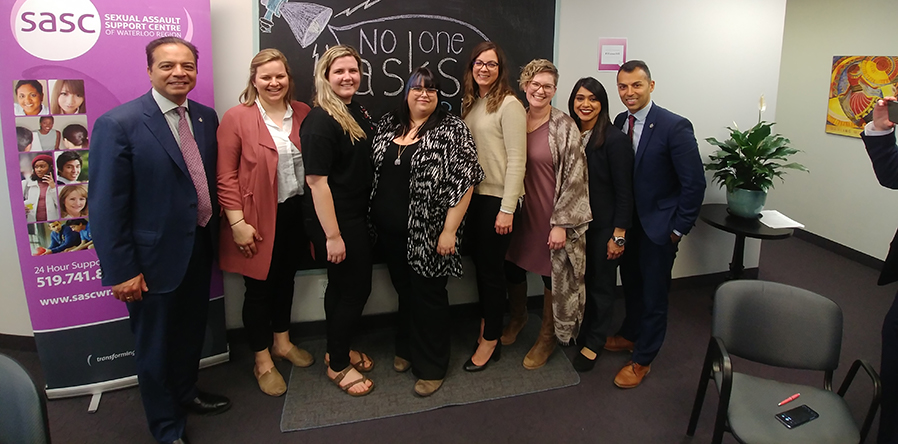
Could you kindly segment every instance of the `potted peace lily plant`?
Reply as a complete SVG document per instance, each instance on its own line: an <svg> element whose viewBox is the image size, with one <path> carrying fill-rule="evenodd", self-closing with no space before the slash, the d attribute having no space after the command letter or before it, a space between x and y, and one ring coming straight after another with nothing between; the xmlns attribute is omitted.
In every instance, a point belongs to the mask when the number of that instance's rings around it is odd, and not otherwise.
<svg viewBox="0 0 898 444"><path fill-rule="evenodd" d="M717 151L710 155L710 161L704 164L706 171L714 171L713 179L721 188L726 186L728 210L731 214L745 218L758 218L766 200L768 189L773 188L773 181L775 177L782 180L786 169L808 171L803 165L793 162L787 163L788 157L800 151L790 147L790 140L779 134L771 134L774 123L761 120L761 115L767 108L762 94L759 104L759 121L754 127L745 131L740 130L736 124L732 127L727 127L730 132L730 138L723 143L712 137L704 139L709 143L718 147Z"/></svg>

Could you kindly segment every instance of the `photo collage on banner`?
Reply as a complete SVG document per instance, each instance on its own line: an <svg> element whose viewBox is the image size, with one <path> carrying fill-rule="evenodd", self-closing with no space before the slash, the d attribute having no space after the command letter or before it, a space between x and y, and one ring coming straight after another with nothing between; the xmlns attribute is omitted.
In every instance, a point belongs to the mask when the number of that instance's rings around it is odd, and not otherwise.
<svg viewBox="0 0 898 444"><path fill-rule="evenodd" d="M15 123L20 176L31 254L35 256L64 253L93 248L88 216L89 140L87 117L87 98L83 79L19 79L13 83ZM78 274L77 279L97 278L87 275Z"/></svg>

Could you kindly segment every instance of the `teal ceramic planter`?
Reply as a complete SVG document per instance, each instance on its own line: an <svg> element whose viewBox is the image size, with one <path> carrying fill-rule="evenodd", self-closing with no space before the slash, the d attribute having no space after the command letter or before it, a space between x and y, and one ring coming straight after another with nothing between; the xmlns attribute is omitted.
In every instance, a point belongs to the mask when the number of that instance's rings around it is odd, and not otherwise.
<svg viewBox="0 0 898 444"><path fill-rule="evenodd" d="M766 191L748 190L746 189L736 188L731 192L727 192L727 204L730 213L736 216L746 218L758 218L766 202L767 195Z"/></svg>

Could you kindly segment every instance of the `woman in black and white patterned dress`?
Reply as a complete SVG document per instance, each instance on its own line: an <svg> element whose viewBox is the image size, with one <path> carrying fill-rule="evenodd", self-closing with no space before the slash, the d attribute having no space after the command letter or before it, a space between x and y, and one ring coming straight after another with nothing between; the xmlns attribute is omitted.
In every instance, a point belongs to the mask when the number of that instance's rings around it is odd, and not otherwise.
<svg viewBox="0 0 898 444"><path fill-rule="evenodd" d="M440 106L441 96L438 80L429 69L422 67L414 71L406 84L403 103L381 120L372 148L374 175L370 215L377 238L376 246L387 263L392 282L399 296L399 318L394 369L401 372L411 368L418 379L414 391L421 396L428 396L441 387L449 362L449 302L446 287L448 276L461 277L462 269L459 253L464 216L474 188L483 178L472 136L463 121Z"/></svg>

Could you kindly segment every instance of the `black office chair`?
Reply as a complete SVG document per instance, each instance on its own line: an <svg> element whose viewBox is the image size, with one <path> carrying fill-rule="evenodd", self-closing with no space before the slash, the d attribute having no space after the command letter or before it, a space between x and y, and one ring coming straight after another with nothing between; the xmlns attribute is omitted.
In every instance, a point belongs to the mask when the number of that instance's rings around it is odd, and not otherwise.
<svg viewBox="0 0 898 444"><path fill-rule="evenodd" d="M39 389L24 368L17 362L6 355L0 354L0 443L22 443L37 444L50 443L50 435L45 395L44 391Z"/></svg>
<svg viewBox="0 0 898 444"><path fill-rule="evenodd" d="M708 385L713 380L720 394L712 443L721 443L724 432L730 432L739 442L753 444L764 443L789 444L864 443L879 404L881 387L879 377L869 364L861 360L854 362L837 393L832 393L832 376L839 363L842 335L842 311L832 300L812 292L783 284L753 280L738 280L724 283L716 290L712 323L712 335L707 351L687 432L688 437L694 435ZM824 371L823 389L765 379L732 371L731 355L767 365L785 368ZM843 398L860 367L866 371L873 383L873 396L862 427L858 428ZM789 430L773 416L803 404L819 413L819 418ZM798 399L781 407L777 404L796 393L801 393Z"/></svg>

